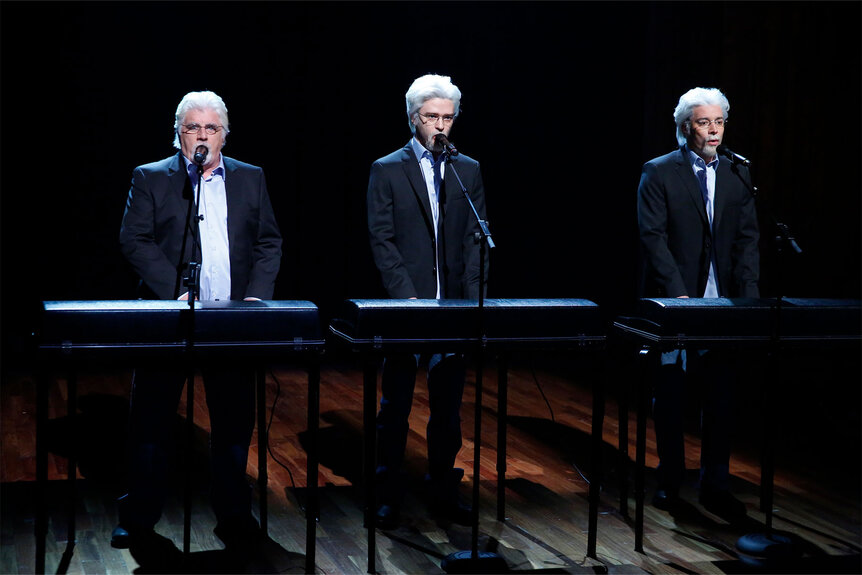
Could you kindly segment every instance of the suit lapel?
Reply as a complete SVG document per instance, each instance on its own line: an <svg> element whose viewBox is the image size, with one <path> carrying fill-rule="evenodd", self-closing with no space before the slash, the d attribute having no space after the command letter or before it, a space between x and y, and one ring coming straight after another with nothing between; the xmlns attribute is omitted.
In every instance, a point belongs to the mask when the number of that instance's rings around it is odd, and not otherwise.
<svg viewBox="0 0 862 575"><path fill-rule="evenodd" d="M178 205L183 207L183 218L189 222L186 232L189 238L194 237L194 230L190 228L194 221L188 218L188 209L194 210L194 194L192 185L186 165L181 152L178 152L169 166L169 172L170 192L176 199ZM190 256L193 259L200 257L199 248L197 253Z"/></svg>
<svg viewBox="0 0 862 575"><path fill-rule="evenodd" d="M721 219L727 200L727 192L728 178L732 175L729 169L729 163L723 160L719 160L718 167L716 171L716 179L713 210L713 234L718 230Z"/></svg>
<svg viewBox="0 0 862 575"><path fill-rule="evenodd" d="M178 200L185 202L192 197L192 188L184 160L180 151L173 159L168 169L171 193L175 195Z"/></svg>
<svg viewBox="0 0 862 575"><path fill-rule="evenodd" d="M235 236L235 231L231 224L234 215L239 207L242 197L240 182L235 162L231 159L223 156L225 172L225 176L224 180L227 212L227 216L228 246L238 245ZM234 250L230 250L232 255Z"/></svg>
<svg viewBox="0 0 862 575"><path fill-rule="evenodd" d="M441 184L441 203L445 205L454 200L460 197L462 193L458 182L453 173L453 168L447 163L444 169L444 176L443 181ZM453 196L449 196L450 192Z"/></svg>
<svg viewBox="0 0 862 575"><path fill-rule="evenodd" d="M675 168L679 179L682 185L704 223L708 228L708 220L700 184L695 176L685 150L681 148L677 153L675 161Z"/></svg>
<svg viewBox="0 0 862 575"><path fill-rule="evenodd" d="M441 182L439 195L440 207L440 225L442 226L445 220L444 216L447 213L451 203L460 198L462 194L458 181L453 172L453 170L447 162L444 167L444 176Z"/></svg>
<svg viewBox="0 0 862 575"><path fill-rule="evenodd" d="M427 230L432 238L434 237L433 220L428 192L421 169L418 161L409 142L402 150L402 167L410 184L415 197L421 208L423 217Z"/></svg>

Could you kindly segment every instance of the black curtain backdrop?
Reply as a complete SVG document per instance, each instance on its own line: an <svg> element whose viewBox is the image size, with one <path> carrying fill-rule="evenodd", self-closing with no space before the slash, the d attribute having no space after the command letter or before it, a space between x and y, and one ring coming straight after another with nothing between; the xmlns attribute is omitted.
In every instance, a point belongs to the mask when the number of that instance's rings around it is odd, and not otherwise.
<svg viewBox="0 0 862 575"><path fill-rule="evenodd" d="M720 87L732 102L726 144L753 160L762 203L793 231L805 254L783 262L783 284L778 286L771 228L763 221L762 293L798 297L860 297L860 127L860 2L346 2L4 2L0 3L0 183L3 361L10 361L35 325L41 300L135 298L136 278L119 254L117 237L133 167L171 155L173 113L182 95L191 90L214 90L226 100L232 125L225 154L263 167L284 239L284 256L275 299L311 299L327 318L344 298L383 297L368 247L364 207L369 164L409 141L403 94L415 77L429 72L450 75L463 92L462 113L452 132L453 143L482 163L491 229L498 247L493 253L489 297L576 297L596 300L610 317L633 306L637 274L636 193L642 163L676 147L672 112L681 93L695 86Z"/></svg>

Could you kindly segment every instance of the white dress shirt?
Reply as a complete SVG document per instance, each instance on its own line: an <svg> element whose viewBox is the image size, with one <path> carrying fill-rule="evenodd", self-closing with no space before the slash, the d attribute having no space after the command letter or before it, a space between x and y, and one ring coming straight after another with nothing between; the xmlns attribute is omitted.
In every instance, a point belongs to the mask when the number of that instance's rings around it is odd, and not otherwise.
<svg viewBox="0 0 862 575"><path fill-rule="evenodd" d="M220 157L219 165L212 172L210 177L202 180L202 190L199 195L197 188L198 181L197 166L185 159L195 196L199 203L199 212L202 217L199 226L201 251L200 300L205 301L229 300L231 292L230 265L225 178L226 178L223 157Z"/></svg>

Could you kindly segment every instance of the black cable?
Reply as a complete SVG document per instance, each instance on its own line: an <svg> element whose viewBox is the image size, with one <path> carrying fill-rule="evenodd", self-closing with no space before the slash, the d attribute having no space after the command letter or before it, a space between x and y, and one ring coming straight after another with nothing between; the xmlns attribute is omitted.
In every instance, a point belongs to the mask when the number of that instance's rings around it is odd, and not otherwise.
<svg viewBox="0 0 862 575"><path fill-rule="evenodd" d="M550 415L552 423L556 424L554 413L552 407L543 390L536 373L533 361L533 356L531 353L529 356L529 367L535 383L540 393L548 408Z"/></svg>
<svg viewBox="0 0 862 575"><path fill-rule="evenodd" d="M551 418L552 424L556 425L553 409L543 390L535 369L532 354L529 354L529 366L531 374L538 389L548 408ZM574 461L571 461L570 464L588 486L590 485L590 482Z"/></svg>
<svg viewBox="0 0 862 575"><path fill-rule="evenodd" d="M270 429L273 421L275 408L279 399L281 386L280 381L272 370L269 371L270 375L276 384L276 394L271 409L269 420L267 424L266 435L266 450L275 462L285 470L287 471L290 478L292 488L295 492L297 488L292 472L285 463L278 459L272 450L269 439L270 435ZM296 502L304 516L306 512L305 507L297 497Z"/></svg>

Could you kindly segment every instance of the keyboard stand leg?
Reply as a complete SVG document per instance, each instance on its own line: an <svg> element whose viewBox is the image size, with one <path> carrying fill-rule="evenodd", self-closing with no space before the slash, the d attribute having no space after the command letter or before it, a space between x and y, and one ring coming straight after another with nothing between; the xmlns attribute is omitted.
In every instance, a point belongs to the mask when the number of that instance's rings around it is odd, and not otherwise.
<svg viewBox="0 0 862 575"><path fill-rule="evenodd" d="M376 473L376 413L378 366L376 359L366 358L363 373L363 400L365 491L365 526L367 530L367 541L368 563L367 572L372 574L376 572L376 524L375 520L376 508L376 495L375 491Z"/></svg>

